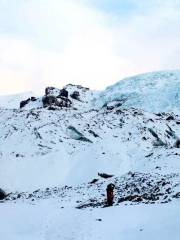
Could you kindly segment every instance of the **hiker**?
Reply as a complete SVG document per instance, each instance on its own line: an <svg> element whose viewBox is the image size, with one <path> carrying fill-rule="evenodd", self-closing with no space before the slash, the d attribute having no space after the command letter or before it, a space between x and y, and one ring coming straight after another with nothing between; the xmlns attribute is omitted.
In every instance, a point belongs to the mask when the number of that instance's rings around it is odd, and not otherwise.
<svg viewBox="0 0 180 240"><path fill-rule="evenodd" d="M113 191L115 187L115 185L111 183L112 184L108 184L107 187L106 192L107 190L107 204L108 206L112 206L113 205L114 195Z"/></svg>

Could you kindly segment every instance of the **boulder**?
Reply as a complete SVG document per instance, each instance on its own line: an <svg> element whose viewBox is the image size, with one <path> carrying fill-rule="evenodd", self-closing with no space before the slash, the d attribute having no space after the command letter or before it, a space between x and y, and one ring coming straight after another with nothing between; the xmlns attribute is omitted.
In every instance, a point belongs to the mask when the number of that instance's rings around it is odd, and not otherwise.
<svg viewBox="0 0 180 240"><path fill-rule="evenodd" d="M50 111L52 107L64 107L68 108L71 107L72 103L70 100L70 99L63 97L57 96L59 97L57 97L53 95L46 95L48 96L44 96L42 99L43 105L44 108L49 107Z"/></svg>
<svg viewBox="0 0 180 240"><path fill-rule="evenodd" d="M99 176L106 179L109 178L113 177L115 175L112 175L104 173L98 173L98 177Z"/></svg>
<svg viewBox="0 0 180 240"><path fill-rule="evenodd" d="M178 148L180 148L180 139L177 139L175 143L175 147Z"/></svg>
<svg viewBox="0 0 180 240"><path fill-rule="evenodd" d="M80 100L79 97L80 97L80 93L78 91L74 91L70 96L72 96L70 97L76 100Z"/></svg>
<svg viewBox="0 0 180 240"><path fill-rule="evenodd" d="M56 97L52 95L50 95L46 96L48 95L44 96L42 99L43 105L43 107L53 106L51 105L57 105L57 98Z"/></svg>
<svg viewBox="0 0 180 240"><path fill-rule="evenodd" d="M46 87L45 90L45 94L46 96L50 94L53 94L53 90L56 88L53 87Z"/></svg>
<svg viewBox="0 0 180 240"><path fill-rule="evenodd" d="M174 120L175 120L174 116L169 115L166 119L167 121Z"/></svg>
<svg viewBox="0 0 180 240"><path fill-rule="evenodd" d="M32 97L29 98L20 102L20 108L22 108L28 104L29 102L33 101L33 102L37 100L37 98L32 96Z"/></svg>
<svg viewBox="0 0 180 240"><path fill-rule="evenodd" d="M20 102L20 108L22 108L30 102L30 98L27 99Z"/></svg>
<svg viewBox="0 0 180 240"><path fill-rule="evenodd" d="M32 101L36 101L38 99L35 97L31 97L30 100Z"/></svg>
<svg viewBox="0 0 180 240"><path fill-rule="evenodd" d="M3 191L0 187L0 200L2 200L6 198L7 194L6 195L5 191Z"/></svg>
<svg viewBox="0 0 180 240"><path fill-rule="evenodd" d="M64 88L60 90L60 92L59 96L61 97L68 98L68 91Z"/></svg>
<svg viewBox="0 0 180 240"><path fill-rule="evenodd" d="M92 143L92 141L84 136L81 132L79 132L76 128L72 126L68 126L66 130L68 136L73 139L76 140L85 141L83 142L88 142Z"/></svg>

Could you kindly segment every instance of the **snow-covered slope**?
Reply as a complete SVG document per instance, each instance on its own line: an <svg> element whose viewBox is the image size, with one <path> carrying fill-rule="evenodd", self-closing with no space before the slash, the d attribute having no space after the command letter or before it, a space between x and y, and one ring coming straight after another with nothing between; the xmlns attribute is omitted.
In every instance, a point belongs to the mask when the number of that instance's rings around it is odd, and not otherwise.
<svg viewBox="0 0 180 240"><path fill-rule="evenodd" d="M18 97L10 98L3 97L0 106L0 187L9 193L5 200L0 203L0 236L6 240L34 239L43 240L74 239L78 240L113 239L131 240L142 239L169 240L169 233L173 240L179 239L178 213L179 209L180 187L180 128L179 103L180 71L147 74L124 80L100 93L89 90L80 86L68 85L63 88L68 92L68 96L61 96L61 89L47 88L43 97L29 99L32 95L25 95L24 99ZM106 208L106 187L108 183L114 183L116 187L115 192L115 207ZM27 100L19 107L18 100ZM108 175L108 179L103 178Z"/></svg>
<svg viewBox="0 0 180 240"><path fill-rule="evenodd" d="M19 107L20 101L21 101L32 96L34 96L34 93L32 92L26 92L24 93L16 94L12 95L8 95L0 96L0 108L3 109L18 109Z"/></svg>
<svg viewBox="0 0 180 240"><path fill-rule="evenodd" d="M175 115L164 114L156 115L133 109L123 110L120 106L110 110L105 108L99 111L95 110L80 113L76 110L71 109L51 110L42 109L34 110L0 110L0 161L1 167L0 178L1 186L8 190L18 189L25 190L48 186L52 186L60 184L72 184L85 182L97 177L97 172L106 172L118 175L121 175L130 171L137 171L146 172L157 171L170 173L180 171L179 149L174 146L180 134L179 121L179 117Z"/></svg>
<svg viewBox="0 0 180 240"><path fill-rule="evenodd" d="M95 105L103 106L103 105L113 101L120 101L123 107L128 108L130 107L139 108L149 112L173 112L178 113L180 112L179 108L180 104L180 71L170 71L164 72L157 72L139 75L122 80L115 84L109 87L104 91L100 93L99 97L95 101Z"/></svg>

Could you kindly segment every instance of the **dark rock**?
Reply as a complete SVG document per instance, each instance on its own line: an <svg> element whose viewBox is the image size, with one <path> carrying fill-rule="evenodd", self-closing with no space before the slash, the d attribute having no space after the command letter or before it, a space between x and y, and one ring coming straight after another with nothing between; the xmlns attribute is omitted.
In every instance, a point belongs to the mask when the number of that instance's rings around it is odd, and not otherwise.
<svg viewBox="0 0 180 240"><path fill-rule="evenodd" d="M166 191L169 195L172 191L171 190L171 188L168 188L167 190L166 188Z"/></svg>
<svg viewBox="0 0 180 240"><path fill-rule="evenodd" d="M53 106L50 106L46 109L54 111L58 109L57 108Z"/></svg>
<svg viewBox="0 0 180 240"><path fill-rule="evenodd" d="M99 179L94 179L89 183L92 184L93 184L97 182L98 180Z"/></svg>
<svg viewBox="0 0 180 240"><path fill-rule="evenodd" d="M93 135L93 136L97 138L98 137L100 136L94 132L95 131L89 130L88 132Z"/></svg>
<svg viewBox="0 0 180 240"><path fill-rule="evenodd" d="M150 157L154 154L152 153L149 154L144 157L148 158L146 157Z"/></svg>
<svg viewBox="0 0 180 240"><path fill-rule="evenodd" d="M171 120L174 120L174 117L170 115L171 116L169 116L165 119L169 121Z"/></svg>
<svg viewBox="0 0 180 240"><path fill-rule="evenodd" d="M79 132L76 128L72 126L68 126L67 129L67 130L71 132L70 135L71 138L75 140L80 140L81 141L88 142L92 143L92 141L84 136L81 132Z"/></svg>
<svg viewBox="0 0 180 240"><path fill-rule="evenodd" d="M113 177L115 175L112 175L104 173L98 173L98 177L99 176L106 179L109 178Z"/></svg>
<svg viewBox="0 0 180 240"><path fill-rule="evenodd" d="M156 132L155 134L155 131L153 130L154 129L148 128L149 132L153 135L152 136L158 140L159 140L159 137Z"/></svg>
<svg viewBox="0 0 180 240"><path fill-rule="evenodd" d="M49 96L45 96L42 98L43 106L43 107L52 106L50 105L55 105L57 100L55 96L51 95L47 95Z"/></svg>
<svg viewBox="0 0 180 240"><path fill-rule="evenodd" d="M173 194L173 198L180 198L180 192L176 193L174 196Z"/></svg>
<svg viewBox="0 0 180 240"><path fill-rule="evenodd" d="M18 194L17 197L17 199L21 198L21 194Z"/></svg>
<svg viewBox="0 0 180 240"><path fill-rule="evenodd" d="M31 97L30 100L32 101L36 101L38 99L35 97Z"/></svg>
<svg viewBox="0 0 180 240"><path fill-rule="evenodd" d="M60 90L60 92L59 96L62 97L68 98L68 91L64 88Z"/></svg>
<svg viewBox="0 0 180 240"><path fill-rule="evenodd" d="M154 115L161 117L163 115L160 113L158 113Z"/></svg>
<svg viewBox="0 0 180 240"><path fill-rule="evenodd" d="M46 96L50 94L53 94L53 90L56 88L52 87L48 87L46 88L45 89L45 94Z"/></svg>
<svg viewBox="0 0 180 240"><path fill-rule="evenodd" d="M90 201L89 203L83 204L80 205L75 208L80 209L82 209L90 207L94 208L96 207L100 207L100 206L102 207L106 204L103 202L97 202L97 200L95 201Z"/></svg>
<svg viewBox="0 0 180 240"><path fill-rule="evenodd" d="M22 108L28 104L29 102L33 101L33 102L37 100L37 98L36 97L33 97L29 98L20 102L20 108Z"/></svg>
<svg viewBox="0 0 180 240"><path fill-rule="evenodd" d="M3 191L0 187L0 200L1 200L5 199L7 195L4 190Z"/></svg>
<svg viewBox="0 0 180 240"><path fill-rule="evenodd" d="M121 203L125 201L135 201L139 202L142 201L142 197L137 195L128 195L130 196L122 197L118 200L118 203Z"/></svg>
<svg viewBox="0 0 180 240"><path fill-rule="evenodd" d="M55 107L66 107L66 108L70 107L72 103L68 98L62 97L57 97L53 95L47 95L49 96L45 96L42 98L43 106L44 108L49 107L51 108L48 110L55 110L54 106Z"/></svg>
<svg viewBox="0 0 180 240"><path fill-rule="evenodd" d="M154 120L153 119L149 119L149 121L154 122Z"/></svg>
<svg viewBox="0 0 180 240"><path fill-rule="evenodd" d="M175 147L178 148L180 148L180 139L177 139L175 143Z"/></svg>
<svg viewBox="0 0 180 240"><path fill-rule="evenodd" d="M168 185L167 184L164 180L162 183L162 186Z"/></svg>
<svg viewBox="0 0 180 240"><path fill-rule="evenodd" d="M114 109L116 107L114 106L107 106L107 110L111 110L110 111Z"/></svg>
<svg viewBox="0 0 180 240"><path fill-rule="evenodd" d="M32 100L29 98L20 102L20 108L22 108L30 102Z"/></svg>
<svg viewBox="0 0 180 240"><path fill-rule="evenodd" d="M80 93L78 91L74 91L70 96L72 96L70 97L76 100L80 100L79 97L80 97Z"/></svg>
<svg viewBox="0 0 180 240"><path fill-rule="evenodd" d="M96 221L102 221L102 219L96 219Z"/></svg>

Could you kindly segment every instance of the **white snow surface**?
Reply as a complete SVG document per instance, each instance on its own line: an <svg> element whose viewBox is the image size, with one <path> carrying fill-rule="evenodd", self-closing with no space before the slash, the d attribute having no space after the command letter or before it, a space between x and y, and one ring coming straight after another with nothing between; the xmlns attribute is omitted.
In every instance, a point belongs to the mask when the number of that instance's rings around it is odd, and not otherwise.
<svg viewBox="0 0 180 240"><path fill-rule="evenodd" d="M46 201L33 205L34 204L29 205L21 203L0 205L1 218L0 221L0 229L1 239L8 240L88 240L104 240L108 239L117 240L121 239L122 240L167 240L171 239L175 240L179 240L180 231L179 226L179 216L180 206L179 202L159 205L149 205L127 206L123 204L119 207L114 207L102 209L87 210L81 211L68 206L61 210L61 205L56 201L50 201ZM103 221L98 221L99 218Z"/></svg>
<svg viewBox="0 0 180 240"><path fill-rule="evenodd" d="M34 102L30 103L22 109L19 109L19 101L24 100L33 94L25 94L23 100L21 96L0 97L0 187L8 193L25 191L30 194L37 189L44 189L54 187L62 187L66 185L75 187L89 182L95 178L100 179L98 173L106 173L121 177L130 171L151 174L175 174L180 183L180 148L175 147L177 141L180 137L180 118L179 113L180 95L180 71L153 73L134 77L122 81L100 93L81 89L81 101L73 101L73 107L54 110L43 109L41 98ZM30 201L25 201L21 199L14 201L0 201L0 235L3 240L94 240L120 240L153 240L180 240L179 220L180 202L179 198L167 203L143 204L134 205L130 202L107 208L94 208L76 209L79 199L95 195L87 187L85 196L76 194L72 191L69 200L62 196L56 196ZM68 85L69 92L77 89L74 85ZM106 193L106 189L103 184L102 192ZM159 112L163 114L154 114Z"/></svg>

